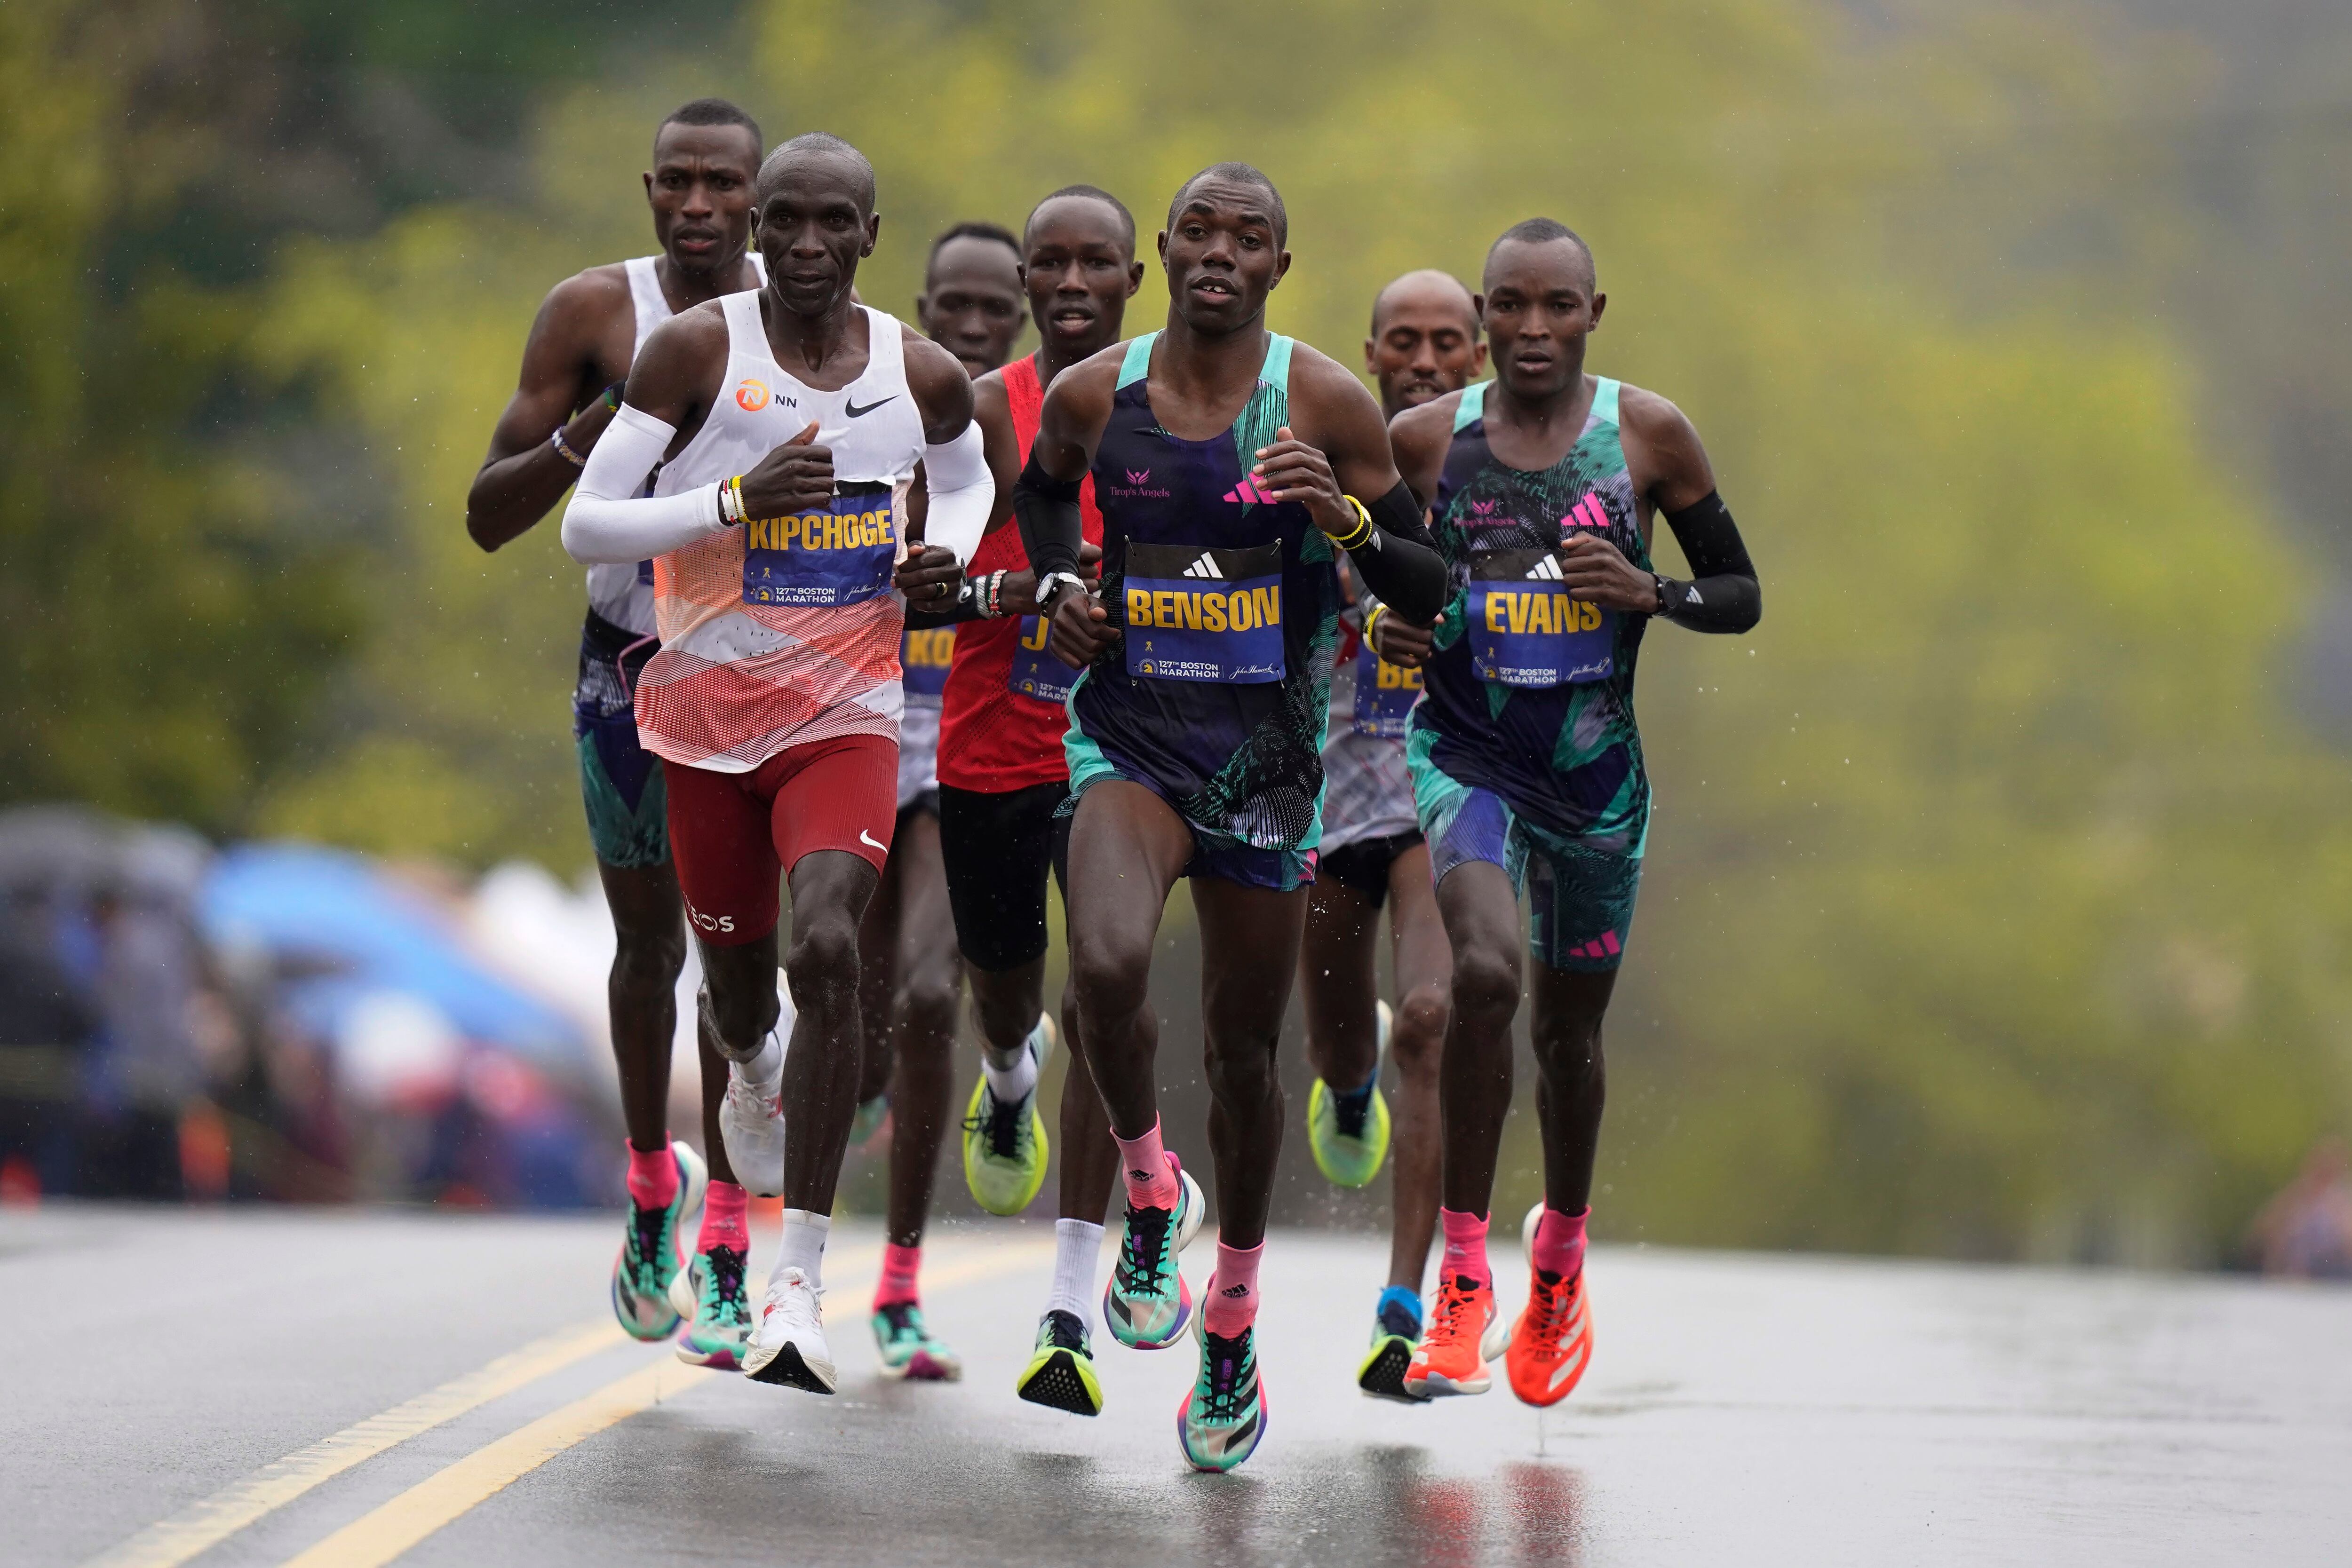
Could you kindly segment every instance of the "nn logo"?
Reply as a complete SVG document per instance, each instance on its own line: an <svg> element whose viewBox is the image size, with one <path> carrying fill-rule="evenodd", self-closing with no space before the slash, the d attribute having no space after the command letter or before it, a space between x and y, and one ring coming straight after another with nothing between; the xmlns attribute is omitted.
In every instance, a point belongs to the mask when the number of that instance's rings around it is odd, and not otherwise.
<svg viewBox="0 0 2352 1568"><path fill-rule="evenodd" d="M771 391L765 383L756 379L747 378L740 382L734 392L734 399L740 408L747 412L756 413L765 409L772 400Z"/></svg>
<svg viewBox="0 0 2352 1568"><path fill-rule="evenodd" d="M1224 501L1247 505L1255 503L1274 504L1274 498L1252 475L1244 475L1238 485L1221 498Z"/></svg>

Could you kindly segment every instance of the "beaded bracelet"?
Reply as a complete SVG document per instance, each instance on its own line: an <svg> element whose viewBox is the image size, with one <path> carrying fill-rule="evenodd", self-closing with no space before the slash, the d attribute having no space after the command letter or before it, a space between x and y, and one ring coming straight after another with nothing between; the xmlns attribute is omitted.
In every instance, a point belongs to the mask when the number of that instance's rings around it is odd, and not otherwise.
<svg viewBox="0 0 2352 1568"><path fill-rule="evenodd" d="M575 468L584 468L584 457L573 451L564 441L562 430L560 425L551 435L551 444L554 451L564 460Z"/></svg>
<svg viewBox="0 0 2352 1568"><path fill-rule="evenodd" d="M625 382L616 382L609 385L601 395L601 399L608 409L616 413L622 405Z"/></svg>

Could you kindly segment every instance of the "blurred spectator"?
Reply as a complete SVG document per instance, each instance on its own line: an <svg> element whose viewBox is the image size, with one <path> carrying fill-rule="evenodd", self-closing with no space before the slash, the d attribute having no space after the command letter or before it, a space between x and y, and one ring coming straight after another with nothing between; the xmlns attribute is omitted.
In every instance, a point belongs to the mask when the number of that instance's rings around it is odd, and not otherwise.
<svg viewBox="0 0 2352 1568"><path fill-rule="evenodd" d="M2251 1230L2262 1272L2272 1276L2338 1280L2352 1279L2352 1162L2342 1141L2329 1137L2314 1147L2300 1172L2258 1215Z"/></svg>

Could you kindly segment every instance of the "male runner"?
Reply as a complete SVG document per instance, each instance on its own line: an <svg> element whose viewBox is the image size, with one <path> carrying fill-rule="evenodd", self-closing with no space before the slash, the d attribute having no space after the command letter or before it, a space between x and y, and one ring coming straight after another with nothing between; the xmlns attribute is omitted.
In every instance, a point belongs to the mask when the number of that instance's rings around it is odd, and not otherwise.
<svg viewBox="0 0 2352 1568"><path fill-rule="evenodd" d="M639 1339L661 1339L691 1316L677 1354L688 1363L733 1369L746 1333L744 1189L734 1181L716 1125L725 1074L707 1030L700 1032L705 1140L710 1179L690 1272L679 1270L677 1235L704 1180L693 1150L670 1144L666 1122L677 982L685 956L681 904L666 829L664 780L653 757L639 747L629 689L656 647L650 563L625 561L592 566L574 700L574 732L592 844L616 936L607 998L628 1145L631 1212L613 1278L612 1300L624 1328ZM467 499L467 531L485 550L494 550L530 529L571 486L610 422L635 352L671 314L761 284L759 257L746 255L752 183L763 147L757 122L731 103L710 98L684 104L659 125L645 185L661 255L588 269L553 288L527 338L520 386L503 413Z"/></svg>
<svg viewBox="0 0 2352 1568"><path fill-rule="evenodd" d="M852 1142L878 1124L883 1108L893 1108L886 1246L871 1320L885 1375L950 1382L961 1376L961 1358L929 1333L919 1301L920 1248L950 1095L960 966L940 854L940 791L936 771L941 695L957 630L908 623L900 646L906 704L899 732L897 826L892 855L860 934L865 1051L860 1110ZM924 333L956 355L970 376L979 377L1003 364L1027 319L1017 239L997 225L964 222L933 241L915 314ZM919 482L910 495L910 522L923 518L924 486Z"/></svg>
<svg viewBox="0 0 2352 1568"><path fill-rule="evenodd" d="M1011 517L1012 485L1034 440L1045 392L1064 371L1118 340L1125 305L1142 283L1131 214L1110 193L1082 184L1052 193L1031 212L1021 245L1028 306L1042 335L1036 352L974 381L975 413L1000 488L995 517L971 565L990 614L956 627L954 657L946 685L939 765L940 831L957 933L970 974L984 1061L964 1122L964 1170L976 1199L992 1213L1020 1213L1044 1181L1048 1143L1034 1100L1054 1026L1042 1009L1047 933L1047 871L1064 874L1068 770L1064 753L1068 670L1049 653L1033 596L1035 578ZM1119 1155L1081 1054L1074 1050L1062 1093L1057 1264L1032 1359L1016 1383L1021 1398L1084 1416L1098 1415L1103 1398L1091 1357L1092 1294L1106 1209ZM1089 478L1079 486L1084 552L1097 555L1102 528ZM1060 1013L1072 1023L1074 1008L1066 991Z"/></svg>
<svg viewBox="0 0 2352 1568"><path fill-rule="evenodd" d="M1515 1394L1538 1406L1566 1398L1590 1363L1592 1328L1582 1275L1589 1197L1604 1090L1601 1027L1628 934L1646 841L1651 795L1632 704L1635 656L1653 616L1703 632L1744 632L1761 614L1758 580L1695 430L1676 407L1655 394L1584 373L1586 342L1605 309L1589 248L1563 225L1538 217L1508 229L1488 253L1480 307L1497 378L1406 411L1391 429L1406 482L1430 499L1452 590L1408 735L1415 793L1455 969L1441 1076L1444 1249L1433 1319L1404 1376L1409 1394L1476 1394L1491 1385L1482 1338L1497 1316L1486 1246L1486 1213L1512 1081L1511 1025L1520 997L1518 895L1532 904L1533 1032L1547 1196L1522 1230L1533 1273L1528 1304L1511 1329L1506 1367ZM1670 523L1697 580L1679 582L1653 571L1649 549L1656 514Z"/></svg>
<svg viewBox="0 0 2352 1568"><path fill-rule="evenodd" d="M1274 1059L1313 873L1322 778L1319 750L1337 627L1336 552L1347 550L1368 588L1400 612L1426 622L1441 608L1444 577L1415 504L1394 473L1373 401L1353 376L1327 357L1266 330L1264 305L1287 267L1286 214L1270 181L1247 164L1206 169L1178 191L1159 244L1172 298L1166 329L1073 366L1050 389L1015 497L1028 553L1040 574L1056 656L1084 671L1068 701L1067 754L1076 808L1068 852L1071 960L1082 1047L1119 1142L1127 1186L1126 1235L1105 1305L1112 1333L1131 1346L1161 1347L1181 1332L1192 1306L1175 1259L1202 1200L1161 1145L1154 1079L1157 1025L1147 997L1152 947L1167 893L1189 875L1202 936L1207 1072L1221 1224L1218 1260L1201 1320L1202 1368L1179 1413L1180 1445L1195 1467L1224 1470L1245 1460L1264 1431L1254 1336L1257 1271L1284 1110ZM1076 579L1081 482L1091 473L1105 529L1101 598Z"/></svg>
<svg viewBox="0 0 2352 1568"><path fill-rule="evenodd" d="M1423 1322L1421 1283L1439 1207L1438 1071L1452 967L1416 818L1403 739L1406 716L1421 691L1421 674L1379 656L1400 632L1426 652L1426 634L1372 606L1362 610L1343 570L1343 639L1331 685L1321 851L1301 949L1300 974L1309 1059L1318 1072L1308 1105L1309 1145L1320 1171L1337 1185L1358 1188L1371 1181L1389 1148L1391 1118L1378 1089L1382 1057L1393 1048L1399 1072L1390 1273L1377 1302L1370 1350L1358 1370L1359 1386L1372 1396L1408 1400L1402 1382ZM1387 418L1464 386L1484 369L1486 352L1469 290L1448 274L1426 269L1398 277L1377 295L1364 352ZM1389 904L1396 1006L1377 999L1376 940L1382 904Z"/></svg>
<svg viewBox="0 0 2352 1568"><path fill-rule="evenodd" d="M751 1191L783 1194L782 1243L742 1364L753 1378L830 1394L836 1381L820 1316L822 1254L860 1070L857 927L887 860L895 815L902 601L949 609L993 500L965 373L951 355L852 298L856 270L879 233L872 165L840 139L812 132L782 144L762 165L756 182L753 235L767 263L768 284L677 316L648 340L632 370L625 403L589 462L563 521L564 546L583 561L655 559L656 609L664 646L641 674L635 698L640 737L665 760L669 828L682 891L706 971L702 1002L731 1071L719 1125L733 1166ZM796 1012L789 1055L775 1032L779 871L790 878L793 925L784 965ZM901 544L898 512L919 460L929 475L929 542L918 552ZM636 492L658 464L653 496Z"/></svg>

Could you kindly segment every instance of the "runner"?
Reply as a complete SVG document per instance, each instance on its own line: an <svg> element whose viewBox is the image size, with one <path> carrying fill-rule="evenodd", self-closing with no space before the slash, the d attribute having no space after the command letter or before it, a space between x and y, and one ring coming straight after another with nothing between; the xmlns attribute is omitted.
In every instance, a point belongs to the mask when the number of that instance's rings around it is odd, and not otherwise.
<svg viewBox="0 0 2352 1568"><path fill-rule="evenodd" d="M1063 749L1068 672L1045 651L1027 557L1011 517L1012 484L1034 439L1044 392L1062 371L1118 340L1126 302L1141 285L1132 215L1108 193L1079 184L1053 193L1031 213L1022 243L1028 308L1042 334L1036 352L974 382L975 410L999 483L997 514L971 564L992 616L957 627L942 718L939 796L949 888L982 1040L983 1068L964 1117L964 1171L974 1197L992 1213L1019 1214L1043 1186L1049 1147L1034 1093L1056 1030L1042 1005L1047 941L1047 870L1066 875L1067 769ZM1057 1264L1032 1358L1016 1383L1021 1398L1087 1416L1103 1406L1090 1349L1095 1272L1119 1155L1081 1055L1074 1050L1062 1092ZM1102 522L1087 479L1079 497L1087 554L1098 555ZM1066 988L1059 1009L1066 1025L1075 1021Z"/></svg>
<svg viewBox="0 0 2352 1568"><path fill-rule="evenodd" d="M1512 1081L1511 1026L1521 995L1519 894L1531 902L1532 1024L1547 1195L1522 1228L1532 1273L1530 1301L1509 1333L1507 1375L1521 1400L1543 1406L1568 1396L1590 1363L1592 1326L1582 1274L1589 1197L1604 1092L1601 1027L1630 927L1647 834L1651 794L1632 706L1635 655L1654 615L1701 632L1744 632L1760 615L1759 582L1691 423L1663 397L1583 372L1586 343L1605 308L1588 247L1558 222L1533 218L1507 231L1487 256L1481 310L1498 379L1430 402L1398 417L1391 434L1408 484L1430 497L1453 592L1426 664L1426 694L1411 718L1408 757L1455 969L1442 1071L1444 1251L1433 1321L1404 1376L1408 1393L1478 1394L1491 1385L1483 1340L1498 1321L1486 1246L1488 1205ZM1683 583L1654 572L1649 549L1655 514L1664 515L1698 580Z"/></svg>
<svg viewBox="0 0 2352 1568"><path fill-rule="evenodd" d="M1301 951L1300 973L1309 1060L1318 1072L1307 1113L1311 1151L1327 1180L1357 1188L1371 1182L1390 1147L1391 1115L1378 1088L1382 1058L1393 1051L1398 1069L1391 1267L1358 1382L1366 1394L1419 1403L1402 1382L1423 1322L1421 1284L1439 1205L1438 1071L1452 967L1415 814L1403 739L1406 714L1420 693L1421 674L1378 656L1393 639L1425 653L1426 634L1360 601L1342 563L1342 641L1333 675L1326 745L1323 841ZM1396 279L1376 296L1365 353L1387 417L1462 387L1484 370L1485 351L1470 292L1445 272L1416 271ZM1389 907L1396 1007L1378 998L1376 939L1383 904ZM1369 620L1377 649L1361 635Z"/></svg>
<svg viewBox="0 0 2352 1568"><path fill-rule="evenodd" d="M731 1071L719 1126L735 1169L752 1192L783 1194L782 1245L748 1343L743 1369L756 1379L831 1394L836 1380L821 1317L822 1256L860 1070L857 927L886 863L894 821L902 601L950 609L994 496L963 370L951 355L852 298L856 268L879 233L872 166L845 141L810 132L772 153L756 179L753 233L770 270L765 287L685 312L655 332L632 369L625 402L589 463L563 521L565 548L587 562L655 559L656 608L664 645L638 679L635 706L644 744L664 758L669 832L706 977L702 1002ZM789 1053L776 1031L778 872L790 878L793 925L783 962L796 1011ZM900 499L919 459L929 475L929 544L912 550L899 543ZM652 496L636 492L659 464Z"/></svg>
<svg viewBox="0 0 2352 1568"><path fill-rule="evenodd" d="M960 965L940 854L940 791L936 769L942 690L957 631L951 626L918 626L910 621L900 643L906 706L900 725L895 850L861 928L861 1010L865 1037L862 1101L850 1141L863 1143L892 1107L886 1250L871 1317L885 1375L950 1382L961 1376L961 1358L929 1333L919 1301L920 1249L951 1092ZM918 325L977 378L1003 364L1026 321L1018 242L1007 230L985 223L965 223L948 229L931 244L923 292L916 301ZM910 521L920 524L925 491L919 481L910 495Z"/></svg>
<svg viewBox="0 0 2352 1568"><path fill-rule="evenodd" d="M631 1211L612 1280L612 1301L625 1329L640 1339L662 1339L690 1320L677 1352L686 1362L732 1370L739 1363L746 1330L744 1191L735 1181L718 1131L717 1108L727 1078L707 1030L698 1031L709 1183L691 1270L681 1270L677 1245L705 1178L695 1152L668 1139L667 1109L676 1019L675 987L685 958L683 913L666 828L663 775L638 742L629 689L656 647L651 563L625 561L591 566L572 723L592 845L616 935L607 999L628 1145ZM525 533L562 498L614 416L634 355L671 314L761 283L759 256L746 255L753 182L763 146L756 121L726 100L703 99L681 106L658 126L646 190L662 254L587 269L550 292L527 340L520 386L502 414L467 499L467 531L488 551Z"/></svg>
<svg viewBox="0 0 2352 1568"><path fill-rule="evenodd" d="M1265 1429L1254 1339L1258 1262L1284 1116L1275 1061L1318 845L1321 741L1339 598L1330 561L1346 549L1369 588L1401 612L1427 622L1441 607L1444 577L1417 507L1395 474L1372 398L1335 361L1265 329L1265 300L1288 267L1282 201L1262 172L1231 162L1202 171L1178 192L1159 245L1172 296L1166 329L1097 355L1055 380L1015 497L1025 544L1041 578L1055 655L1083 672L1068 701L1067 758L1076 807L1068 848L1070 954L1081 1043L1118 1141L1127 1186L1126 1234L1105 1302L1107 1322L1122 1343L1151 1349L1174 1342L1192 1312L1176 1256L1202 1217L1200 1189L1162 1148L1153 1075L1158 1028L1147 994L1152 948L1167 893L1189 875L1202 937L1210 1129L1219 1191L1220 1248L1200 1324L1201 1370L1179 1413L1180 1445L1195 1467L1226 1470L1248 1458ZM1105 526L1100 599L1073 575L1082 537L1081 481L1091 472Z"/></svg>

